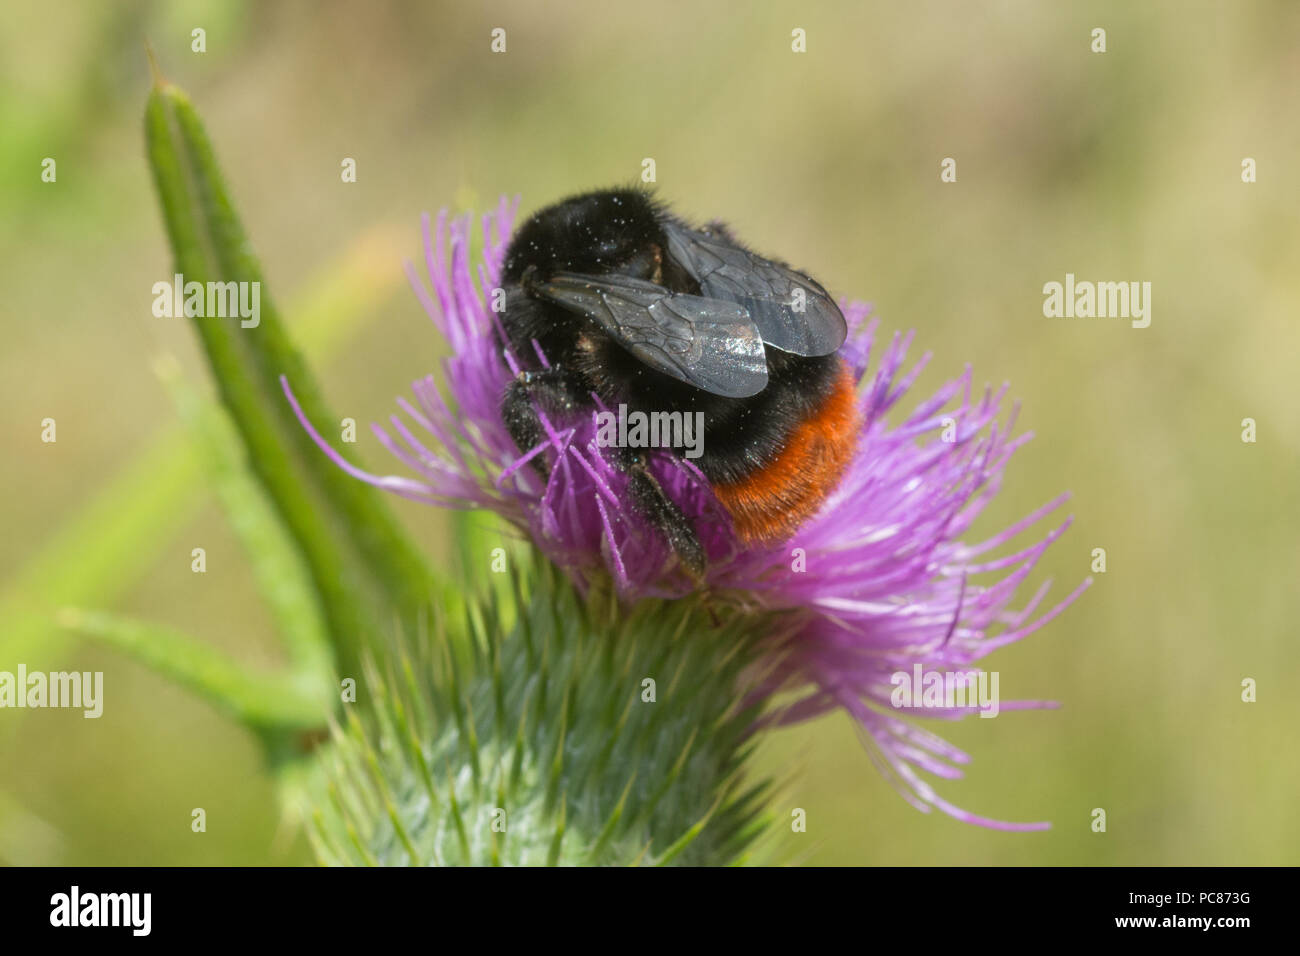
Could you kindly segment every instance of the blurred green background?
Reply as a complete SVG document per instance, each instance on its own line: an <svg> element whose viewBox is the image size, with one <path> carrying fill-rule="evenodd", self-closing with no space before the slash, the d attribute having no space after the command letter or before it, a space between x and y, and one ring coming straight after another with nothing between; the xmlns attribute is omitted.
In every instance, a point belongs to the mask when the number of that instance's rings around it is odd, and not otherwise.
<svg viewBox="0 0 1300 956"><path fill-rule="evenodd" d="M653 156L661 194L691 218L725 218L757 248L810 269L834 292L872 300L886 330L914 328L934 357L913 399L973 363L977 382L1009 382L1035 439L1013 459L1002 493L975 530L988 534L1068 488L1077 522L1040 565L1059 597L1088 573L1092 548L1106 548L1109 570L1063 619L992 658L1004 698L1057 698L1062 710L928 725L974 754L966 779L936 786L958 806L1002 819L1054 821L1050 833L1003 835L911 810L876 773L842 714L771 736L760 760L792 781L773 810L807 809L808 833L778 835L776 858L810 863L1247 864L1300 863L1297 796L1300 408L1295 396L1299 334L1300 6L1290 2L938 3L564 3L120 2L13 0L0 8L0 311L0 442L4 455L0 518L0 662L105 671L105 715L95 722L73 711L0 711L0 862L43 864L293 863L310 859L304 840L283 830L255 740L194 698L118 655L73 641L41 623L64 602L101 606L179 626L259 666L276 663L277 645L234 538L189 456L153 360L175 353L196 382L207 374L184 322L151 317L151 285L172 272L141 140L148 39L168 77L188 90L205 119L279 304L310 342L333 408L363 423L385 417L410 380L431 370L441 346L400 274L401 259L419 254L419 212L488 207L501 193L522 194L525 213L575 190L633 180ZM1070 272L1082 279L1151 281L1153 324L1140 331L1117 319L1044 319L1042 286ZM451 553L443 514L398 501L394 505L439 562ZM359 446L371 466L393 467L364 427ZM491 28L507 29L507 54L489 53ZM190 573L190 550L207 548L208 573ZM190 808L207 809L208 833L190 832ZM340 183L341 158L357 159L358 183ZM1107 809L1108 833L1090 832L1092 808ZM942 158L957 159L958 182L940 183ZM40 443L44 417L58 420L58 443ZM42 158L57 159L57 184L40 182ZM1241 183L1242 158L1256 158L1259 182ZM1258 443L1240 441L1242 418L1257 419ZM1244 677L1258 681L1258 703L1239 701ZM1090 52L1092 28L1107 29L1107 53ZM807 30L807 53L790 52L792 28ZM207 53L191 52L193 28L205 28Z"/></svg>

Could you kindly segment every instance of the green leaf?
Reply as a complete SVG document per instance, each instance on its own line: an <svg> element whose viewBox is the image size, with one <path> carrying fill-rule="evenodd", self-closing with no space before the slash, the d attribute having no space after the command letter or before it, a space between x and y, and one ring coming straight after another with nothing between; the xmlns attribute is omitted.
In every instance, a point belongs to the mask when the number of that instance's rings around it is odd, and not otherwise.
<svg viewBox="0 0 1300 956"><path fill-rule="evenodd" d="M65 655L72 632L59 628L53 619L55 609L65 606L106 606L132 587L198 511L207 487L201 453L188 432L172 424L162 428L115 473L88 483L85 501L58 525L0 590L0 670L15 671L19 662L51 671ZM296 301L297 329L309 358L324 361L343 348L361 320L366 303L384 302L401 283L397 238L385 228L374 228L359 236L342 255L309 277L306 293ZM12 734L27 711L19 709L0 724L0 736Z"/></svg>
<svg viewBox="0 0 1300 956"><path fill-rule="evenodd" d="M76 632L57 626L53 611L64 606L102 606L114 601L138 581L203 504L209 470L192 431L169 424L159 430L116 472L88 484L84 502L47 536L0 592L0 670L15 671L20 662L45 670L56 670ZM388 227L375 227L358 236L341 255L312 273L292 312L297 316L296 328L308 357L323 362L345 347L364 317L402 285L399 259L400 241ZM12 798L0 789L0 860L51 859L52 849L32 849L40 828L16 811ZM301 762L280 763L277 776L286 802L293 803L301 791L290 772L309 773ZM14 710L0 725L0 736L14 734L26 710Z"/></svg>
<svg viewBox="0 0 1300 956"><path fill-rule="evenodd" d="M263 731L322 728L328 718L332 687L318 676L300 673L265 674L252 671L212 646L170 629L102 612L66 609L59 613L60 625L117 649L163 675L192 690L245 725Z"/></svg>
<svg viewBox="0 0 1300 956"><path fill-rule="evenodd" d="M315 382L290 340L264 287L261 270L238 218L202 124L186 96L174 86L158 84L152 89L146 112L146 136L149 158L175 258L175 270L188 282L258 282L261 309L256 326L243 327L239 318L197 317L193 320L225 405L239 429L251 466L304 555L327 618L341 672L356 673L362 639L393 610L411 622L428 598L432 580L418 551L400 529L377 491L343 474L317 449L295 419L281 392L279 378L286 375L308 419L328 432L340 421L326 408Z"/></svg>
<svg viewBox="0 0 1300 956"><path fill-rule="evenodd" d="M173 359L161 359L155 367L173 399L179 416L203 450L206 473L250 562L252 573L260 593L266 602L289 657L291 669L333 681L333 664L325 623L308 573L300 554L283 529L259 485L251 477L244 465L242 445L231 421L220 406L199 396L196 390L181 378L178 364Z"/></svg>
<svg viewBox="0 0 1300 956"><path fill-rule="evenodd" d="M40 664L43 670L53 665L59 644L52 618L55 608L70 604L98 604L112 599L134 581L140 569L156 558L169 540L168 531L186 523L198 512L203 484L200 456L178 428L166 428L160 440L134 458L119 474L104 482L90 500L43 543L40 549L7 584L0 598L0 670L14 670L18 663ZM0 725L0 732L8 732L20 711Z"/></svg>

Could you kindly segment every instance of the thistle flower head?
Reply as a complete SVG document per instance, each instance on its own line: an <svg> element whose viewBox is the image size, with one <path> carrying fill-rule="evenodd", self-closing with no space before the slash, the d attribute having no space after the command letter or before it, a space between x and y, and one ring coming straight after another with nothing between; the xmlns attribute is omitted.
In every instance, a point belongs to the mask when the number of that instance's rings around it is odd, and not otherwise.
<svg viewBox="0 0 1300 956"><path fill-rule="evenodd" d="M650 454L650 471L695 527L709 560L703 585L719 598L757 612L793 612L794 625L773 634L771 663L758 693L790 701L764 719L789 724L841 708L855 718L871 756L909 802L925 812L934 807L965 821L1002 829L1043 829L1047 823L1007 824L962 811L939 796L919 772L956 778L969 756L909 720L891 701L898 673L967 674L984 655L1030 634L1055 617L1090 584L1086 581L1054 606L1043 607L1050 581L1017 607L1020 588L1050 544L1066 530L1068 518L1019 547L1012 542L1061 507L1064 494L989 538L969 540L972 524L999 489L1007 462L1030 435L1011 436L1016 410L1002 411L1006 389L974 391L970 367L904 413L892 416L930 357L906 366L913 334L882 336L867 304L842 303L850 333L840 352L857 380L861 428L851 462L820 510L787 541L765 546L742 545L700 471L667 450ZM679 596L700 585L685 573L666 542L626 502L627 478L597 439L599 409L559 419L538 408L547 438L537 447L520 453L501 420L501 396L521 367L506 349L492 304L516 208L503 199L495 212L482 218L482 261L470 259L472 219L422 218L427 285L410 262L406 269L417 296L450 347L439 383L432 374L415 382L387 426L373 425L377 438L411 473L403 477L363 473L331 448L299 411L301 422L335 463L360 479L404 497L448 507L492 509L520 529L583 589L607 575L626 599ZM977 709L967 704L926 709L925 716L958 719ZM539 454L551 462L547 479L528 464ZM1053 706L1041 701L1001 702L1001 709Z"/></svg>

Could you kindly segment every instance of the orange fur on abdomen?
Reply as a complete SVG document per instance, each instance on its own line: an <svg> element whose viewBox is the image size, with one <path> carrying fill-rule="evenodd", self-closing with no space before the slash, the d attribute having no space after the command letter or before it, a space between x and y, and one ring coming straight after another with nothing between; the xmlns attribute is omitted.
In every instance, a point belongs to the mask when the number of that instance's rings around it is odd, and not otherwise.
<svg viewBox="0 0 1300 956"><path fill-rule="evenodd" d="M854 379L848 368L841 363L840 373L831 391L815 413L792 430L778 455L768 464L739 481L712 485L716 496L732 516L737 534L744 543L770 543L788 538L799 526L816 512L826 497L836 487L853 455L860 426Z"/></svg>

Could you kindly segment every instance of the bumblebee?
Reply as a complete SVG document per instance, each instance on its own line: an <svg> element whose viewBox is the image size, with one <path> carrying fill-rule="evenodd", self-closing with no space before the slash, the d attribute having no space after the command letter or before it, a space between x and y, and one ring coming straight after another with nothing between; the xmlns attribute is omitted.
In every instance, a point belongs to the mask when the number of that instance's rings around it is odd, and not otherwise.
<svg viewBox="0 0 1300 956"><path fill-rule="evenodd" d="M723 224L692 228L642 190L614 189L574 196L537 212L517 231L507 250L503 273L505 343L522 369L503 395L502 419L522 453L544 440L536 407L561 417L596 409L596 400L643 413L701 413L705 440L695 463L730 516L739 539L746 544L768 544L786 539L817 510L840 480L853 452L859 424L853 373L836 353L848 335L844 315L823 287L810 276L745 248ZM707 558L693 525L649 472L644 449L619 447L613 461L629 476L628 493L633 509L661 532L691 575L702 577Z"/></svg>

